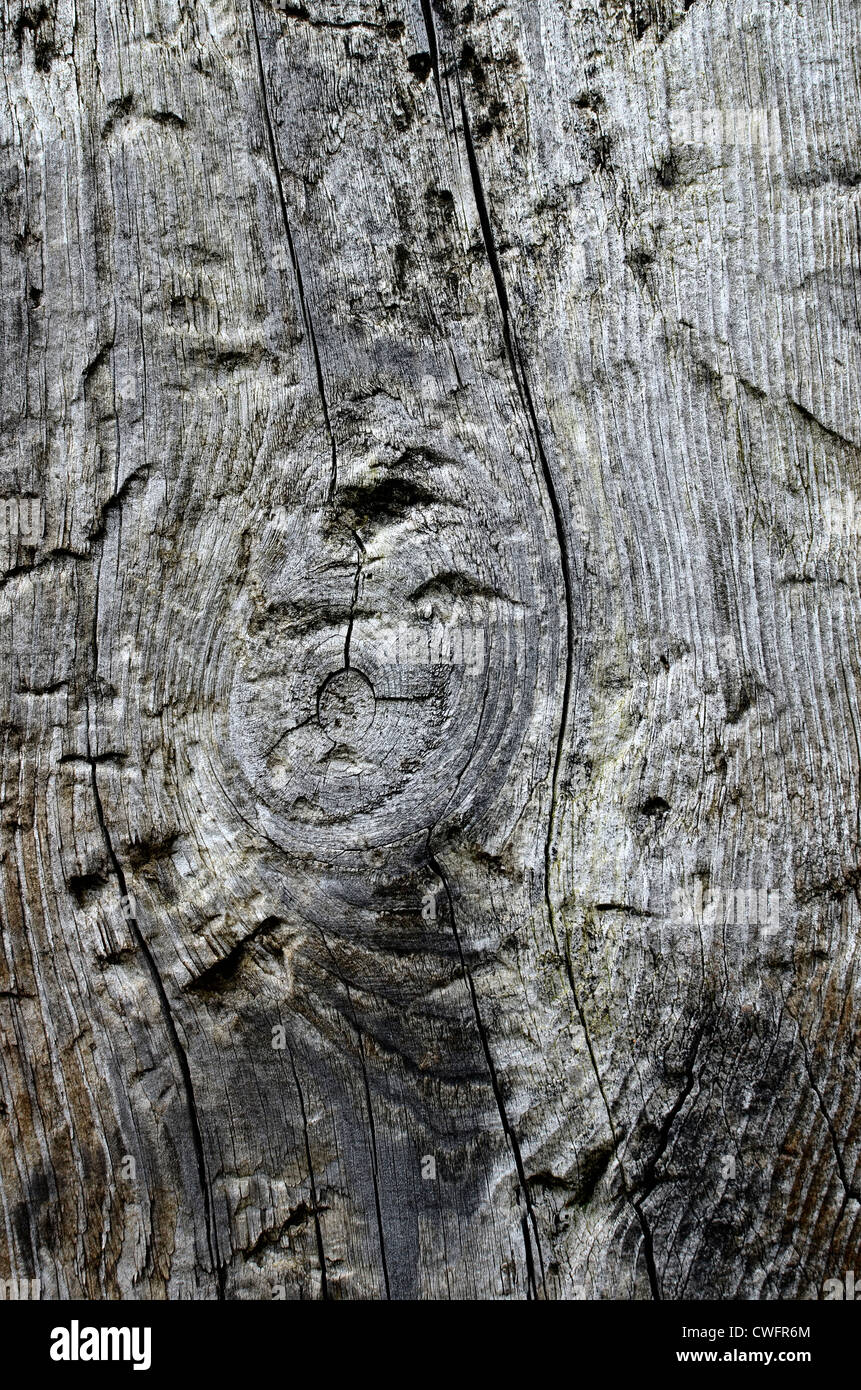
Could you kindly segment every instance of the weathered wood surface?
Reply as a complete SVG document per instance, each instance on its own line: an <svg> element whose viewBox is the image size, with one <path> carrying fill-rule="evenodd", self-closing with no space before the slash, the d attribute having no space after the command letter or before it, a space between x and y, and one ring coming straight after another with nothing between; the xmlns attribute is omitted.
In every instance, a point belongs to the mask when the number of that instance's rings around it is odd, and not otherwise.
<svg viewBox="0 0 861 1390"><path fill-rule="evenodd" d="M859 15L857 0L305 0L301 2L3 3L2 494L43 504L43 537L7 525L1 541L0 1280L38 1278L46 1298L820 1297L824 1280L857 1266L859 1228L859 525ZM769 894L737 922L715 899L752 886Z"/></svg>

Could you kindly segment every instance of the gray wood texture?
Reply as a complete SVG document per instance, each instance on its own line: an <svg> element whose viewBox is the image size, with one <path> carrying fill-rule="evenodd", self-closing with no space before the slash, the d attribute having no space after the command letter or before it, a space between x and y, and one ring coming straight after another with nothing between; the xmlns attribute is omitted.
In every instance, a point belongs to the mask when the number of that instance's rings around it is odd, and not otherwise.
<svg viewBox="0 0 861 1390"><path fill-rule="evenodd" d="M859 449L860 7L856 0L318 0L3 1L2 268L0 635L0 1281L39 1279L42 1298L811 1298L857 1263L861 1169L859 954Z"/></svg>

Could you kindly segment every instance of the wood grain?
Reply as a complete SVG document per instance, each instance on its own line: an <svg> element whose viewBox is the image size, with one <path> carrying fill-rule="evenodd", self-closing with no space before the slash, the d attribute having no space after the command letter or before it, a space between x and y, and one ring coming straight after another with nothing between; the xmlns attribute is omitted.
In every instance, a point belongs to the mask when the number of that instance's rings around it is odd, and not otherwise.
<svg viewBox="0 0 861 1390"><path fill-rule="evenodd" d="M302 0L150 0L136 7L3 0L1 497L15 500L0 538L0 1281L38 1278L43 1299L814 1298L857 1259L861 1189L859 946L859 190L861 143L856 0ZM43 534L19 522L18 499L38 500Z"/></svg>

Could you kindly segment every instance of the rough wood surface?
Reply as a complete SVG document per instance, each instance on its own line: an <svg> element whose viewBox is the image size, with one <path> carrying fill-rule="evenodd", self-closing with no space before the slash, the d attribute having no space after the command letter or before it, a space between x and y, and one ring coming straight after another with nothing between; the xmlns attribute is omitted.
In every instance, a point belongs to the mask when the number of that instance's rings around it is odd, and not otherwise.
<svg viewBox="0 0 861 1390"><path fill-rule="evenodd" d="M858 0L257 0L3 1L2 270L0 625L0 1281L38 1279L42 1298L813 1298L857 1261L861 1175L859 476L859 189L861 154Z"/></svg>

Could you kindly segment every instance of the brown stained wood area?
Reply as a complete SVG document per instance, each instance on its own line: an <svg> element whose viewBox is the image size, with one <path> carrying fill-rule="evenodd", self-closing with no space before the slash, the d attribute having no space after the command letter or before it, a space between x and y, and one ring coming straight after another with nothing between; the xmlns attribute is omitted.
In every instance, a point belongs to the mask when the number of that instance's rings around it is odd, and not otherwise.
<svg viewBox="0 0 861 1390"><path fill-rule="evenodd" d="M846 0L320 0L151 0L150 4L4 0L0 384L0 1281L35 1279L47 1299L811 1298L857 1263L861 1169L859 945L859 677L861 100L857 66L861 9Z"/></svg>

